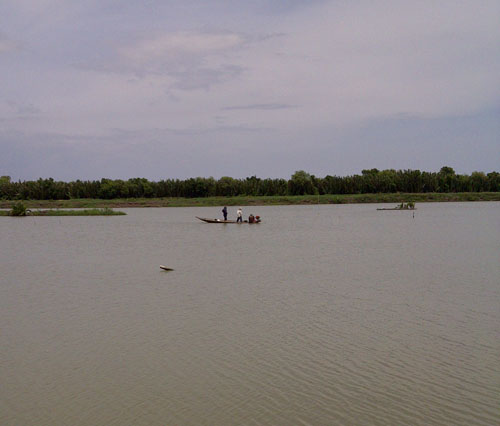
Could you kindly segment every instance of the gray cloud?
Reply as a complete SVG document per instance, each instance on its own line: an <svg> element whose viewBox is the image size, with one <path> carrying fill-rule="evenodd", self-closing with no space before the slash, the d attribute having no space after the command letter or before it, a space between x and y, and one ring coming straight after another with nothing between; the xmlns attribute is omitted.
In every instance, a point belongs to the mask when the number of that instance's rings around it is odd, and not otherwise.
<svg viewBox="0 0 500 426"><path fill-rule="evenodd" d="M140 140L162 142L168 141L173 136L186 136L195 137L213 134L216 135L233 133L237 134L246 133L268 133L274 129L253 126L245 123L237 125L227 125L218 120L216 125L209 127L175 128L159 128L135 130L119 129L111 129L110 133L106 136L98 135L94 135L100 139L109 141L116 140L136 141Z"/></svg>
<svg viewBox="0 0 500 426"><path fill-rule="evenodd" d="M274 103L267 103L263 104L259 104L241 105L230 106L222 108L224 110L277 110L295 108L297 107L294 105L290 105Z"/></svg>
<svg viewBox="0 0 500 426"><path fill-rule="evenodd" d="M6 53L12 51L20 49L20 43L16 42L15 42L11 40L1 33L0 34L0 54L2 53Z"/></svg>
<svg viewBox="0 0 500 426"><path fill-rule="evenodd" d="M204 89L236 79L246 70L244 66L229 63L229 57L252 43L268 39L268 36L253 36L234 32L182 31L162 34L147 38L141 38L122 45L113 47L105 58L76 64L78 68L103 72L132 74L139 78L145 78L149 76L163 76L171 78L167 85L169 89L174 89L187 91L191 90Z"/></svg>
<svg viewBox="0 0 500 426"><path fill-rule="evenodd" d="M455 160L467 172L467 163L490 168L498 148L500 130L492 124L490 113L500 102L500 29L497 18L500 8L498 0L456 0L405 2L394 0L344 2L287 0L283 2L203 1L198 0L135 2L70 2L55 0L0 3L0 16L7 16L0 37L0 165L14 176L44 173L84 177L89 173L142 174L148 177L160 176L165 167L178 176L195 175L288 175L296 169L304 168L315 174L356 172L361 167L415 167L426 169ZM226 159L214 154L224 149ZM11 40L22 40L23 49ZM158 160L168 156L168 165ZM425 143L418 137L425 132ZM73 170L65 165L74 161Z"/></svg>
<svg viewBox="0 0 500 426"><path fill-rule="evenodd" d="M194 67L184 71L180 70L167 71L168 75L174 77L176 81L171 86L171 88L183 90L208 89L214 85L223 83L235 79L244 72L244 68L233 65L221 65L220 67L212 68Z"/></svg>
<svg viewBox="0 0 500 426"><path fill-rule="evenodd" d="M30 116L40 114L41 110L37 107L31 103L23 104L8 99L5 103L10 110L17 116Z"/></svg>

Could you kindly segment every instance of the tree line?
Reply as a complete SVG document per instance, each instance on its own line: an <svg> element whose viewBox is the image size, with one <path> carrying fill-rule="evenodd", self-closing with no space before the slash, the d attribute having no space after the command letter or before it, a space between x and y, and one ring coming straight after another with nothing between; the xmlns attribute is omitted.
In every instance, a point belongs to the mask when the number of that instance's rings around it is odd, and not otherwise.
<svg viewBox="0 0 500 426"><path fill-rule="evenodd" d="M134 178L126 180L110 179L65 182L39 178L35 181L12 181L9 176L0 176L0 199L43 200L86 198L108 199L123 198L151 198L174 197L194 198L218 196L228 197L233 196L269 196L378 193L479 192L500 192L500 175L497 171L486 174L482 172L474 172L470 175L456 174L452 167L442 167L439 172L422 172L418 170L381 170L376 169L362 170L361 174L341 177L328 175L320 178L301 170L294 173L290 179L262 179L255 176L239 179L224 177L219 179L198 177L183 180L173 179L150 181L144 178Z"/></svg>

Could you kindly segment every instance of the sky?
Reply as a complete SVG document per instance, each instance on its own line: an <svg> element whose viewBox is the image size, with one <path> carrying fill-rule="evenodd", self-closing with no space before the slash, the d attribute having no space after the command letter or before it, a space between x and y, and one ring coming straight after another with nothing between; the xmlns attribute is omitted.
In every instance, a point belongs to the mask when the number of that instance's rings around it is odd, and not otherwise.
<svg viewBox="0 0 500 426"><path fill-rule="evenodd" d="M50 177L59 180L144 177L151 180L198 177L235 177L288 178L299 169L318 176L359 174L362 169L416 169L435 172L445 165L460 173L500 171L500 0L376 0L182 0L0 0L0 173L19 181Z"/></svg>

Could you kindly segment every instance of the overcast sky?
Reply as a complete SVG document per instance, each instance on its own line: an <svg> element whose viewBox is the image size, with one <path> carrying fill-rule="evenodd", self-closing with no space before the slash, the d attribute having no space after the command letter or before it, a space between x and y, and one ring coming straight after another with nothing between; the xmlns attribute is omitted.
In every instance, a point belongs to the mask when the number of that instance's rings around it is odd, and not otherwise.
<svg viewBox="0 0 500 426"><path fill-rule="evenodd" d="M360 173L363 168L438 170L446 164L461 173L500 171L500 1L496 0L369 0L140 0L0 0L0 174L20 180L52 177L59 180L145 177L152 180L195 177L288 177L301 168L319 177Z"/></svg>

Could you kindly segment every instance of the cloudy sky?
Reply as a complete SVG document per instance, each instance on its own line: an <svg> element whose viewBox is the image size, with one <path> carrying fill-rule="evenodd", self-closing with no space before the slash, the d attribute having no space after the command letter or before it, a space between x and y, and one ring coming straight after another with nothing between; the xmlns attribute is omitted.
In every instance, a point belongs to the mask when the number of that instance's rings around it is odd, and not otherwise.
<svg viewBox="0 0 500 426"><path fill-rule="evenodd" d="M60 180L145 177L150 179L233 176L288 177L300 168L318 176L360 173L363 168L439 170L445 164L462 173L500 171L500 6L499 0L306 0L79 0L0 0L0 173L18 180L53 177Z"/></svg>

